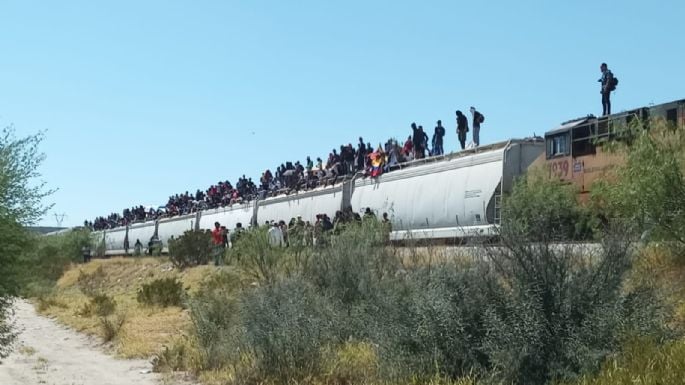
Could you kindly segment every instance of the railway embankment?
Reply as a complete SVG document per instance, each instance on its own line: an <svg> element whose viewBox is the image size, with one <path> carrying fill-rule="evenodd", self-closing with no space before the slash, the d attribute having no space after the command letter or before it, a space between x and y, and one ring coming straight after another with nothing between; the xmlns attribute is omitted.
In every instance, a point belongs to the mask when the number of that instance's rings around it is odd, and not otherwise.
<svg viewBox="0 0 685 385"><path fill-rule="evenodd" d="M168 259L116 259L91 262L70 267L36 302L45 312L108 341L121 355L152 354L155 371L191 371L207 384L278 383L345 384L579 384L596 385L680 383L685 376L685 344L682 336L685 317L685 263L682 259L684 219L677 209L685 191L680 147L662 141L669 131L652 131L634 140L624 166L618 169L616 183L597 187L598 199L581 206L573 186L534 175L518 182L504 203L498 246L482 248L483 258L447 249L440 251L387 247L387 229L371 218L337 228L313 245L298 243L297 233L290 231L288 248L273 244L267 228L244 232L217 261L221 266L205 266L213 258L209 235L203 232L188 233L176 241ZM568 240L594 243L591 253Z"/></svg>

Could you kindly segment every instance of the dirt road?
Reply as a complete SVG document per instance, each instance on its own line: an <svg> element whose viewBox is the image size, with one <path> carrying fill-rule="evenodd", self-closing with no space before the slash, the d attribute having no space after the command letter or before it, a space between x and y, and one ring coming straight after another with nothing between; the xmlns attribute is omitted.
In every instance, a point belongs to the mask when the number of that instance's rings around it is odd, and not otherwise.
<svg viewBox="0 0 685 385"><path fill-rule="evenodd" d="M15 317L17 326L21 333L13 353L0 364L0 385L31 385L35 384L58 385L157 385L162 383L162 377L151 372L151 364L144 360L118 360L104 353L95 340L67 328L49 319L37 314L30 303L19 300L15 304ZM165 378L164 383L169 384L171 380Z"/></svg>

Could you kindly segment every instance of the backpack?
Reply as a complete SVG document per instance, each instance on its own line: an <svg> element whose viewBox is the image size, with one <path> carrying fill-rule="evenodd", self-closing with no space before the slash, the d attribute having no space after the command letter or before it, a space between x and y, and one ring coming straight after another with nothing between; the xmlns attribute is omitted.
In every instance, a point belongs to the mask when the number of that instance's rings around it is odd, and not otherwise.
<svg viewBox="0 0 685 385"><path fill-rule="evenodd" d="M609 87L610 92L611 91L615 91L617 84L618 86L619 81L617 77L613 76L612 77Z"/></svg>
<svg viewBox="0 0 685 385"><path fill-rule="evenodd" d="M481 125L484 121L484 115L481 113L479 113L480 117L479 115L479 122Z"/></svg>

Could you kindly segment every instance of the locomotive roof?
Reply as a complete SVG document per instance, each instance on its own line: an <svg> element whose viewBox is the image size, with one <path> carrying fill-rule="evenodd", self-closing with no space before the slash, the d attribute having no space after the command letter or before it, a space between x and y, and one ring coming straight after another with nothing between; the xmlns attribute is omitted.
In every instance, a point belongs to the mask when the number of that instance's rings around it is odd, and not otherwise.
<svg viewBox="0 0 685 385"><path fill-rule="evenodd" d="M566 132L575 127L582 125L591 120L596 120L596 118L590 115L586 117L573 120L565 122L556 128L545 133L545 136L555 135L556 134Z"/></svg>

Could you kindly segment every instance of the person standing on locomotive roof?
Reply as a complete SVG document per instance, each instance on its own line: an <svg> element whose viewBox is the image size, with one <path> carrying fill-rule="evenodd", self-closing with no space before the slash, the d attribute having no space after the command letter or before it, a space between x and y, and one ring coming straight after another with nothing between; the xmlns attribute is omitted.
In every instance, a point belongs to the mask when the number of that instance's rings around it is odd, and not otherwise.
<svg viewBox="0 0 685 385"><path fill-rule="evenodd" d="M475 109L475 107L471 106L470 111L473 117L473 121L472 125L473 129L472 135L475 146L479 146L480 142L479 134L480 130L480 126L484 121L484 115Z"/></svg>
<svg viewBox="0 0 685 385"><path fill-rule="evenodd" d="M465 115L459 110L456 111L457 131L458 139L460 143L462 151L465 149L466 139L466 135L469 130L468 127L468 121Z"/></svg>
<svg viewBox="0 0 685 385"><path fill-rule="evenodd" d="M610 94L614 89L614 77L612 72L608 68L607 63L602 63L600 66L600 70L602 74L601 78L597 81L601 83L601 88L600 92L602 96L603 115L611 115L611 109Z"/></svg>

